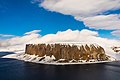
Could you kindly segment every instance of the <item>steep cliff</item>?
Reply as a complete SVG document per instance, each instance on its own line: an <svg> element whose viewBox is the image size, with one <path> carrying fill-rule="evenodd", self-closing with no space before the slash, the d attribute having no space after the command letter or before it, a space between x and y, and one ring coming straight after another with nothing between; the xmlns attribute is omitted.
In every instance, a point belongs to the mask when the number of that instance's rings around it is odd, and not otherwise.
<svg viewBox="0 0 120 80"><path fill-rule="evenodd" d="M26 45L26 49L25 53L27 54L34 55L39 55L37 56L42 57L41 60L45 58L44 56L48 56L50 57L54 56L55 57L54 61L63 62L75 61L76 62L80 60L87 60L85 61L94 60L92 59L99 61L103 61L108 60L108 56L105 53L105 51L101 46L93 44L88 44L90 45L86 44L82 45L68 44L60 44L56 43L58 44L38 44L36 45L32 44L28 44Z"/></svg>

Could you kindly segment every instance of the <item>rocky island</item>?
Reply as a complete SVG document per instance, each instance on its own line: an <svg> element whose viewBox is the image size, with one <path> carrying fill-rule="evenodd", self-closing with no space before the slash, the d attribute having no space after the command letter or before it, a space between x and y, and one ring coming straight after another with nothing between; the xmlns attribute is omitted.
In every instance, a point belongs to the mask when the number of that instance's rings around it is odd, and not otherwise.
<svg viewBox="0 0 120 80"><path fill-rule="evenodd" d="M109 61L109 59L110 57L106 55L106 53L104 49L105 48L103 48L100 46L96 44L68 44L62 43L64 44L55 43L53 44L27 44L26 47L24 58L26 58L31 61L34 62L37 60L37 62L42 63L52 64L53 63L61 63L59 64L64 63L81 63L96 62ZM34 58L30 58L31 56ZM29 54L29 57L28 56Z"/></svg>

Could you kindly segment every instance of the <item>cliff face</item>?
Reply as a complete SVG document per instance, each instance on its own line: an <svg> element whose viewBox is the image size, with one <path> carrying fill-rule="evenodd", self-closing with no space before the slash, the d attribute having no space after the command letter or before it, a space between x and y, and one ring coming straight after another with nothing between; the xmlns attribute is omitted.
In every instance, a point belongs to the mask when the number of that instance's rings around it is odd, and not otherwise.
<svg viewBox="0 0 120 80"><path fill-rule="evenodd" d="M60 59L64 59L65 61L76 60L76 61L79 60L84 60L88 61L92 59L99 60L101 61L108 60L108 58L105 53L104 49L100 46L96 46L92 44L90 45L85 44L87 45L79 45L81 46L76 45L72 45L66 44L68 45L62 44L46 44L48 45L44 44L40 44L36 45L31 44L27 44L26 47L26 49L25 53L27 54L34 55L38 55L40 57L44 57L46 54L46 56L50 56L51 58L52 54L54 56L56 61Z"/></svg>

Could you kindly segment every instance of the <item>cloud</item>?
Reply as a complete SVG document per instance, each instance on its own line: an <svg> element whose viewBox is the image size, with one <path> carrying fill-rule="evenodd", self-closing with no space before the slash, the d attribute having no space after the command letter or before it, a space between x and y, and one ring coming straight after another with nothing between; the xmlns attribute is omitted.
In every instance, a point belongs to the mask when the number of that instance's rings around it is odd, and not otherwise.
<svg viewBox="0 0 120 80"><path fill-rule="evenodd" d="M110 45L108 46L116 45L116 44L111 44L112 43L108 41L113 41L113 42L114 43L114 41L117 42L116 40L109 39L105 38L103 38L99 37L99 36L98 32L85 29L81 30L82 31L77 30L73 30L69 29L67 30L62 32L60 31L55 34L48 34L44 36L43 36L39 39L38 43L42 43L57 42L73 42L71 41L76 42L86 42L90 43L88 42L94 43L98 43L96 44L104 43L102 44L107 43L112 45Z"/></svg>
<svg viewBox="0 0 120 80"><path fill-rule="evenodd" d="M17 36L4 40L0 40L0 46L1 50L9 50L7 49L12 50L14 51L15 50L23 50L25 46L26 43L32 40L34 40L41 37L41 35L37 33L41 31L39 30L34 30L26 33L22 36Z"/></svg>
<svg viewBox="0 0 120 80"><path fill-rule="evenodd" d="M40 2L39 6L44 8L50 11L58 12L66 15L70 15L74 17L76 20L83 21L85 25L86 26L90 28L96 29L96 30L100 29L107 30L119 30L120 28L120 14L110 14L110 13L106 15L103 14L110 11L119 10L120 8L120 0L43 0L44 1ZM41 1L41 0L38 0L38 2Z"/></svg>
<svg viewBox="0 0 120 80"><path fill-rule="evenodd" d="M91 28L98 29L111 30L115 30L120 29L120 15L116 14L113 14L109 15L100 15L91 17L83 18L82 20L86 26L89 26ZM79 18L75 18L78 19L79 21Z"/></svg>
<svg viewBox="0 0 120 80"><path fill-rule="evenodd" d="M64 32L59 31L55 34L48 34L44 36L43 36L39 39L36 41L32 41L29 43L45 43L58 42L83 42L81 41L85 42L83 41L87 42L83 39L85 39L90 36L98 36L98 32L92 31L85 29L80 31L78 30L71 31L73 30L69 29L65 31L62 31Z"/></svg>
<svg viewBox="0 0 120 80"><path fill-rule="evenodd" d="M25 35L35 34L41 32L41 30L32 30L34 31L26 32Z"/></svg>
<svg viewBox="0 0 120 80"><path fill-rule="evenodd" d="M112 35L120 37L120 30L116 30L116 31L111 32Z"/></svg>
<svg viewBox="0 0 120 80"><path fill-rule="evenodd" d="M16 35L4 34L0 34L0 37L14 37Z"/></svg>
<svg viewBox="0 0 120 80"><path fill-rule="evenodd" d="M49 11L54 11L59 12L65 14L72 15L77 16L75 15L85 16L85 17L87 16L99 14L103 12L105 12L109 10L113 10L120 9L120 0L45 0L39 5L45 8L46 9L51 10Z"/></svg>
<svg viewBox="0 0 120 80"><path fill-rule="evenodd" d="M38 2L42 2L44 0L31 0L31 3L34 4Z"/></svg>

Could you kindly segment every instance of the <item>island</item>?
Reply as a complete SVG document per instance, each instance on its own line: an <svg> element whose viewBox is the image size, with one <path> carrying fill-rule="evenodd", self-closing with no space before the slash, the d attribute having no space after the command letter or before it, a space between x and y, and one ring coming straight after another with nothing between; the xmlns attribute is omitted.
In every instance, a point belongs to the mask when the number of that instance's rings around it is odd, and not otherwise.
<svg viewBox="0 0 120 80"><path fill-rule="evenodd" d="M78 43L74 44L70 43L43 43L41 44L27 44L26 46L25 53L22 55L18 56L20 60L28 61L33 62L47 64L55 64L59 65L70 64L87 64L96 63L111 62L111 57L107 55L106 54L106 53L103 47L100 46L96 44L82 44Z"/></svg>

